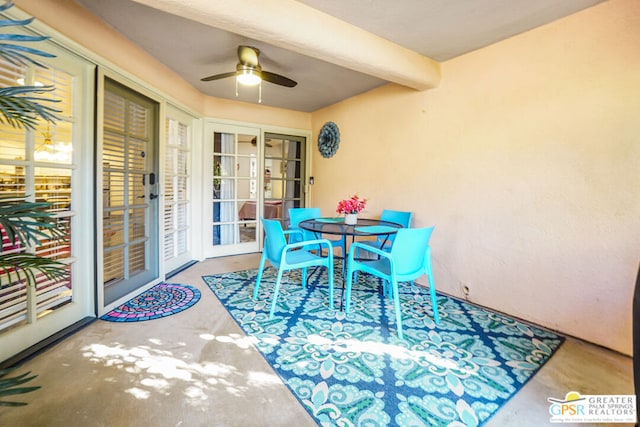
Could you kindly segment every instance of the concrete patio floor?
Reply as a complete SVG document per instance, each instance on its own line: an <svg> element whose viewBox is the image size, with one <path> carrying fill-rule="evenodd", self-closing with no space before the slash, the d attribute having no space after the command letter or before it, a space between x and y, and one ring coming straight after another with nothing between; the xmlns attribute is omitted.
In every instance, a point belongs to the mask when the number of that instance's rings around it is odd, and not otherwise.
<svg viewBox="0 0 640 427"><path fill-rule="evenodd" d="M41 390L19 396L18 400L29 402L27 406L14 408L0 407L0 426L66 426L277 426L300 427L317 425L234 322L202 280L201 276L253 268L259 264L259 254L204 260L166 281L192 285L201 290L201 300L191 308L166 318L134 323L115 323L98 320L25 362L19 372L31 371L39 376L28 385L41 385ZM550 426L547 397L563 398L568 391L576 391L582 394L634 394L632 359L614 352L573 338L568 338L547 364L485 426ZM601 427L607 424L592 424Z"/></svg>

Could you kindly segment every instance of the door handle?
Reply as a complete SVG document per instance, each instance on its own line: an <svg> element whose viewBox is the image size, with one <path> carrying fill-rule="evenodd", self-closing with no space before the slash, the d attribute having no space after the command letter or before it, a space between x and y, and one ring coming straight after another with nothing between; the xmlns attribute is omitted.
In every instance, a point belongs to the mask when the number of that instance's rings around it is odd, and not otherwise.
<svg viewBox="0 0 640 427"><path fill-rule="evenodd" d="M151 199L149 200L153 200L159 197L158 196L157 194L156 194L150 193L149 198Z"/></svg>

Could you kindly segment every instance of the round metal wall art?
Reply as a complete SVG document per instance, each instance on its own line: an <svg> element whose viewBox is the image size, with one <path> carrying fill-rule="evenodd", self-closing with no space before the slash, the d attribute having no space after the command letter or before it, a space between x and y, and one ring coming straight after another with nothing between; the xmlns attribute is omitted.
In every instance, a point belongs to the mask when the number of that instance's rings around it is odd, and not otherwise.
<svg viewBox="0 0 640 427"><path fill-rule="evenodd" d="M318 138L318 148L322 156L326 158L330 158L337 152L340 140L340 136L338 126L333 122L326 122L322 127L319 133Z"/></svg>

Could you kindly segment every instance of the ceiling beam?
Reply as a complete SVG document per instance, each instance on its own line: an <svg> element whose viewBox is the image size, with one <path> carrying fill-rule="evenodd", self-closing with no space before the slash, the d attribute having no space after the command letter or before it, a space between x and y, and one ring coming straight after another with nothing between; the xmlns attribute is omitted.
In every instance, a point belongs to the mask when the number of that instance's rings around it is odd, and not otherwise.
<svg viewBox="0 0 640 427"><path fill-rule="evenodd" d="M294 0L133 0L138 3L207 25L267 43L369 75L418 90L424 90L437 87L440 81L440 66L438 62Z"/></svg>

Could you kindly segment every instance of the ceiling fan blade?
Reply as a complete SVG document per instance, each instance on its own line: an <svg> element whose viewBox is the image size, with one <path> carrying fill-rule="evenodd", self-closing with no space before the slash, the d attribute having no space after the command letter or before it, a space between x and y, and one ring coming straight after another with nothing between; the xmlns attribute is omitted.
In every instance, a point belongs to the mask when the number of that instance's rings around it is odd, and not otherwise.
<svg viewBox="0 0 640 427"><path fill-rule="evenodd" d="M297 82L290 79L281 75L262 70L261 74L263 80L268 82L287 87L295 87L297 84Z"/></svg>
<svg viewBox="0 0 640 427"><path fill-rule="evenodd" d="M216 80L239 75L244 73L255 74L261 77L263 81L287 87L295 87L297 82L284 76L274 73L262 70L259 61L260 50L254 47L249 46L239 45L237 50L239 62L236 67L236 71L209 76L201 79L201 81L209 81Z"/></svg>
<svg viewBox="0 0 640 427"><path fill-rule="evenodd" d="M255 146L256 144L257 146L257 137L255 137L251 139L251 144ZM265 146L269 148L270 148L274 147L269 142L265 142ZM267 141L271 141L271 139L267 139Z"/></svg>
<svg viewBox="0 0 640 427"><path fill-rule="evenodd" d="M260 51L259 49L249 46L240 45L238 48L238 57L240 64L251 67L258 67L259 63L259 59L258 59Z"/></svg>
<svg viewBox="0 0 640 427"><path fill-rule="evenodd" d="M234 76L238 73L235 71L232 72L229 72L210 76L202 78L201 81L209 81L221 79Z"/></svg>

